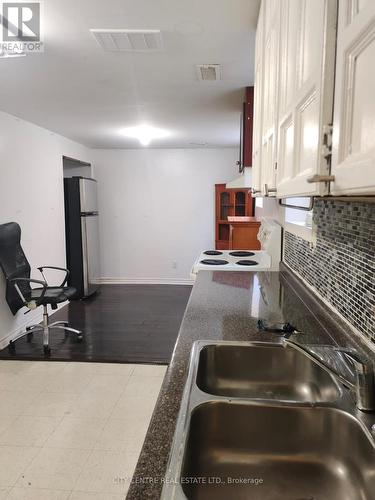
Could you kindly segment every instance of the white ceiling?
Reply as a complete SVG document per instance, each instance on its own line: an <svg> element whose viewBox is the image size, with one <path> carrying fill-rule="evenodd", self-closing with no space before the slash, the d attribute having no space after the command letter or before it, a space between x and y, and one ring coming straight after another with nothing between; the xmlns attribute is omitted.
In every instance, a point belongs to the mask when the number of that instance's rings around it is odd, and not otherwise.
<svg viewBox="0 0 375 500"><path fill-rule="evenodd" d="M231 147L239 144L239 118L245 86L253 84L253 69L255 30L260 0L44 0L45 52L20 58L0 59L0 109L49 129L86 145L99 148L140 148L138 140L123 137L120 132L122 128L145 123L171 131L170 137L152 142L152 147L193 147L191 143L207 143L209 147ZM104 52L89 32L93 28L161 29L165 50L158 53L118 53ZM222 67L222 80L218 82L198 82L196 64L219 63Z"/></svg>

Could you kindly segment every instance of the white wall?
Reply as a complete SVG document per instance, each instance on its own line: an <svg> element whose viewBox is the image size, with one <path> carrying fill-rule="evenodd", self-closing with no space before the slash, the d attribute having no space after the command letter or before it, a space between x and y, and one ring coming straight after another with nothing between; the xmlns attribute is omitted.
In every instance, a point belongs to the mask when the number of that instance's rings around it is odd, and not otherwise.
<svg viewBox="0 0 375 500"><path fill-rule="evenodd" d="M77 166L73 167L69 166L64 166L63 171L63 176L69 178L73 176L92 177L93 175L93 170L91 166Z"/></svg>
<svg viewBox="0 0 375 500"><path fill-rule="evenodd" d="M4 113L0 112L0 223L15 221L20 224L22 231L21 243L32 267L47 265L65 266L65 247L63 181L62 154L89 162L89 152L86 148L47 130ZM25 316L20 310L14 318L5 301L5 286L3 276L0 272L0 348L4 345L20 330L27 324L41 321L41 307ZM39 271L34 271L33 277L40 277Z"/></svg>
<svg viewBox="0 0 375 500"><path fill-rule="evenodd" d="M63 161L63 176L69 178L73 176L93 177L93 169L91 165L87 165L83 164L83 165L79 162L65 158Z"/></svg>
<svg viewBox="0 0 375 500"><path fill-rule="evenodd" d="M235 165L238 155L237 149L188 149L148 150L92 150L96 179L98 179L101 241L101 274L105 282L143 282L169 283L189 281L191 267L199 252L214 246L214 184L225 182L234 178L237 171Z"/></svg>

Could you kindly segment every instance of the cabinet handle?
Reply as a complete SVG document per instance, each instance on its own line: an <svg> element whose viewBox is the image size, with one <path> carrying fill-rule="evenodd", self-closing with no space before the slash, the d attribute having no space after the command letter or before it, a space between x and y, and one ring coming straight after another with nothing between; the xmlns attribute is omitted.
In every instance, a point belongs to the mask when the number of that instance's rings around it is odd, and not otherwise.
<svg viewBox="0 0 375 500"><path fill-rule="evenodd" d="M307 178L307 182L310 183L314 183L331 182L335 181L335 176L333 175L322 175L316 174L311 177Z"/></svg>
<svg viewBox="0 0 375 500"><path fill-rule="evenodd" d="M252 189L251 192L253 194L261 193L261 190L258 190Z"/></svg>
<svg viewBox="0 0 375 500"><path fill-rule="evenodd" d="M276 188L268 188L268 184L265 184L265 196L269 196L269 193L276 193Z"/></svg>

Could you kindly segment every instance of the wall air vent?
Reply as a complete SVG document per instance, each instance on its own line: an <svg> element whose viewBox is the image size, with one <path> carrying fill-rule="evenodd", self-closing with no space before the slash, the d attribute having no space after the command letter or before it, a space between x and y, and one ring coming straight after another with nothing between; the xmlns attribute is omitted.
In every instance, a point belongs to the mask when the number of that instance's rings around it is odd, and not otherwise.
<svg viewBox="0 0 375 500"><path fill-rule="evenodd" d="M204 65L197 65L197 71L198 79L201 81L216 81L221 80L221 66L218 64L206 64Z"/></svg>
<svg viewBox="0 0 375 500"><path fill-rule="evenodd" d="M91 29L90 31L98 43L105 51L118 52L157 52L163 49L161 30L139 30L117 29Z"/></svg>

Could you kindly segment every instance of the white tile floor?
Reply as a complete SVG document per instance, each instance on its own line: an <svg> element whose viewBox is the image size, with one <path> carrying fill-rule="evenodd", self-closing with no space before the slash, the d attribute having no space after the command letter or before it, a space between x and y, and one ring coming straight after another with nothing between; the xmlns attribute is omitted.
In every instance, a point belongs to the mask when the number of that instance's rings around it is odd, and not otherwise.
<svg viewBox="0 0 375 500"><path fill-rule="evenodd" d="M124 499L135 467L166 369L165 366L132 365L124 364L0 361L0 499L23 500L120 500Z"/></svg>

